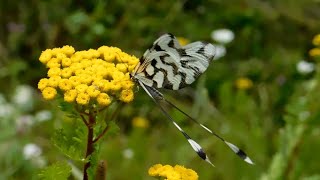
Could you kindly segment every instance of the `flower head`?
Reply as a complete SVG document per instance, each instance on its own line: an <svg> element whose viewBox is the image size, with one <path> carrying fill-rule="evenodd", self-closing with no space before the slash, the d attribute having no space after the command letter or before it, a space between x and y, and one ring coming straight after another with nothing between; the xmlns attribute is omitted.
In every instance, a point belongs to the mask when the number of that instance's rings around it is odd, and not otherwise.
<svg viewBox="0 0 320 180"><path fill-rule="evenodd" d="M309 51L309 55L314 58L316 58L320 57L320 34L318 34L313 38L312 43L317 47L315 47L310 50Z"/></svg>
<svg viewBox="0 0 320 180"><path fill-rule="evenodd" d="M318 34L313 38L312 43L316 46L320 46L320 34Z"/></svg>
<svg viewBox="0 0 320 180"><path fill-rule="evenodd" d="M38 145L34 144L30 143L32 144L26 144L23 149L23 154L25 159L30 159L34 157L40 156L42 152L42 150Z"/></svg>
<svg viewBox="0 0 320 180"><path fill-rule="evenodd" d="M133 83L129 75L139 61L136 57L129 55L123 52L118 48L114 47L103 46L97 49L91 49L84 51L77 51L71 46L64 46L61 48L48 49L42 52L39 59L48 68L47 77L40 80L38 84L38 89L40 89L45 100L49 100L54 99L60 92L66 102L73 102L82 105L88 105L89 103L98 104L102 106L107 106L114 100L119 100L124 102L128 102L132 101L134 97L133 90Z"/></svg>
<svg viewBox="0 0 320 180"><path fill-rule="evenodd" d="M157 164L149 168L148 174L151 176L156 177L163 177L167 179L168 180L197 180L198 178L198 176L196 172L191 169L188 169L182 166L178 165L177 165L173 167L169 165L165 165Z"/></svg>
<svg viewBox="0 0 320 180"><path fill-rule="evenodd" d="M232 41L233 41L235 35L234 34L231 30L227 29L218 29L213 31L212 30L211 37L212 39L219 43L226 44L231 42Z"/></svg>
<svg viewBox="0 0 320 180"><path fill-rule="evenodd" d="M134 127L141 128L145 128L149 127L149 121L146 119L142 117L138 117L140 116L133 118L132 120L132 124Z"/></svg>
<svg viewBox="0 0 320 180"><path fill-rule="evenodd" d="M307 74L308 74L314 71L315 69L315 65L314 63L303 60L299 61L296 65L296 68L299 73L304 75Z"/></svg>
<svg viewBox="0 0 320 180"><path fill-rule="evenodd" d="M253 82L249 79L244 77L237 79L235 83L236 87L239 89L240 89L244 90L249 89L253 86Z"/></svg>

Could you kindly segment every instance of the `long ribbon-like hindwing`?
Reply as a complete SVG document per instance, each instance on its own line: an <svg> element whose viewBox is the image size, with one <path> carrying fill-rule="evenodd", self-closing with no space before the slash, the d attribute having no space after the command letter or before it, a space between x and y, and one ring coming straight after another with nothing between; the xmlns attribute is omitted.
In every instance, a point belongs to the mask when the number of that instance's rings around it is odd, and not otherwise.
<svg viewBox="0 0 320 180"><path fill-rule="evenodd" d="M200 123L196 120L183 111L172 103L164 98L162 98L164 101L179 111L186 116L195 123L204 129L208 132L216 137L222 141L237 155L246 162L250 164L254 164L252 160L249 158L245 152L233 144L225 140L220 136L210 129L204 125Z"/></svg>
<svg viewBox="0 0 320 180"><path fill-rule="evenodd" d="M213 166L214 166L209 159L205 152L204 152L202 147L187 134L174 120L163 108L160 104L159 101L163 97L161 93L152 87L146 86L143 83L139 82L141 87L145 90L145 91L153 100L158 106L162 112L174 125L184 136L187 140L193 149L198 155L201 158L206 161Z"/></svg>

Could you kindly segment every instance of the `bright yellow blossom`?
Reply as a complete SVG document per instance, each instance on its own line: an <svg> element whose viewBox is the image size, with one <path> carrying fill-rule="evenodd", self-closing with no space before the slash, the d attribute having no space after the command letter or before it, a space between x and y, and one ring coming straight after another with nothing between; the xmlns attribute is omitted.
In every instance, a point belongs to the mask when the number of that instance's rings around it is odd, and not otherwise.
<svg viewBox="0 0 320 180"><path fill-rule="evenodd" d="M320 34L318 34L313 38L312 43L316 46L320 46Z"/></svg>
<svg viewBox="0 0 320 180"><path fill-rule="evenodd" d="M71 77L73 72L71 68L63 68L61 71L61 77L63 78L67 78Z"/></svg>
<svg viewBox="0 0 320 180"><path fill-rule="evenodd" d="M51 87L47 87L42 90L42 94L44 98L44 99L49 100L53 99L56 95L57 93L56 89Z"/></svg>
<svg viewBox="0 0 320 180"><path fill-rule="evenodd" d="M61 49L61 53L62 52L68 56L71 56L75 51L75 49L71 46L65 45L67 46L63 46Z"/></svg>
<svg viewBox="0 0 320 180"><path fill-rule="evenodd" d="M132 125L135 127L141 128L145 128L149 127L149 121L146 119L142 117L136 117L132 119Z"/></svg>
<svg viewBox="0 0 320 180"><path fill-rule="evenodd" d="M135 57L122 52L121 49L114 47L103 46L97 49L90 49L86 51L77 51L71 46L64 46L61 48L48 49L42 52L39 59L48 68L47 77L40 80L38 84L38 87L42 92L45 99L52 99L56 96L57 92L62 93L63 97L66 102L74 102L81 105L96 104L106 106L110 104L114 98L124 102L128 102L132 101L134 96L133 91L133 83L129 75L139 61L139 59Z"/></svg>
<svg viewBox="0 0 320 180"><path fill-rule="evenodd" d="M76 86L75 89L76 89L78 93L85 93L88 87L86 84L80 84Z"/></svg>
<svg viewBox="0 0 320 180"><path fill-rule="evenodd" d="M50 49L46 49L48 50L43 51L40 57L39 58L40 62L44 63L45 65L52 57L52 50Z"/></svg>
<svg viewBox="0 0 320 180"><path fill-rule="evenodd" d="M77 91L74 89L67 91L64 93L64 99L65 101L70 103L75 101L75 100L77 96Z"/></svg>
<svg viewBox="0 0 320 180"><path fill-rule="evenodd" d="M160 164L157 164L149 168L148 174L151 176L156 177L163 177L167 179L165 180L198 180L198 176L196 172L191 169L188 169L182 166L178 165L177 165L173 167L169 165L164 165L164 166Z"/></svg>
<svg viewBox="0 0 320 180"><path fill-rule="evenodd" d="M59 59L55 58L53 58L49 60L47 64L46 64L48 68L52 68L56 67L60 68L60 64Z"/></svg>
<svg viewBox="0 0 320 180"><path fill-rule="evenodd" d="M87 105L89 103L90 97L87 93L83 92L79 92L81 93L78 93L76 100L77 103L81 105Z"/></svg>
<svg viewBox="0 0 320 180"><path fill-rule="evenodd" d="M71 81L68 79L62 79L59 83L59 88L64 91L67 91L73 88Z"/></svg>
<svg viewBox="0 0 320 180"><path fill-rule="evenodd" d="M122 101L128 103L126 102L131 102L133 100L134 96L134 94L132 90L130 89L125 89L127 90L122 90L120 96L119 100L120 99Z"/></svg>
<svg viewBox="0 0 320 180"><path fill-rule="evenodd" d="M177 37L177 39L181 46L184 46L190 43L190 40L186 38L182 37Z"/></svg>
<svg viewBox="0 0 320 180"><path fill-rule="evenodd" d="M93 85L92 85L88 87L86 91L89 95L91 97L97 97L100 93L100 91Z"/></svg>
<svg viewBox="0 0 320 180"><path fill-rule="evenodd" d="M66 57L62 59L62 66L64 67L68 67L72 64L72 60L70 58Z"/></svg>
<svg viewBox="0 0 320 180"><path fill-rule="evenodd" d="M57 87L58 86L61 79L61 77L59 76L53 76L49 78L48 85L52 87Z"/></svg>
<svg viewBox="0 0 320 180"><path fill-rule="evenodd" d="M60 76L61 72L61 69L57 67L53 67L55 68L50 68L47 73L48 77L59 76Z"/></svg>
<svg viewBox="0 0 320 180"><path fill-rule="evenodd" d="M237 79L235 83L236 87L239 89L240 89L244 90L249 89L253 86L253 82L249 79L244 77Z"/></svg>
<svg viewBox="0 0 320 180"><path fill-rule="evenodd" d="M314 48L309 51L309 55L312 57L316 57L320 56L320 48Z"/></svg>
<svg viewBox="0 0 320 180"><path fill-rule="evenodd" d="M44 78L40 80L38 84L38 89L43 90L44 88L48 86L49 80L46 78Z"/></svg>
<svg viewBox="0 0 320 180"><path fill-rule="evenodd" d="M111 102L111 100L108 94L104 93L100 93L97 97L97 100L100 105L104 106L108 106Z"/></svg>
<svg viewBox="0 0 320 180"><path fill-rule="evenodd" d="M150 176L157 176L159 173L159 171L162 166L161 164L157 164L153 165L153 166L149 168L148 173Z"/></svg>

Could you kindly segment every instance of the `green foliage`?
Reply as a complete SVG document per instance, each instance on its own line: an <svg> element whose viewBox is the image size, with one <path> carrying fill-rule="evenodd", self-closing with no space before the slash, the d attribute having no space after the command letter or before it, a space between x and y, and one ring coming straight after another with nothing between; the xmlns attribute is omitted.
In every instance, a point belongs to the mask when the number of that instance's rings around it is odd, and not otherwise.
<svg viewBox="0 0 320 180"><path fill-rule="evenodd" d="M84 152L86 149L86 132L83 124L79 123L74 123L72 129L56 129L52 137L52 143L65 155L74 160L80 161L84 161Z"/></svg>
<svg viewBox="0 0 320 180"><path fill-rule="evenodd" d="M67 162L61 162L61 161L47 167L40 172L38 176L40 179L45 180L55 180L59 179L60 180L67 180L71 173L71 168L68 164Z"/></svg>

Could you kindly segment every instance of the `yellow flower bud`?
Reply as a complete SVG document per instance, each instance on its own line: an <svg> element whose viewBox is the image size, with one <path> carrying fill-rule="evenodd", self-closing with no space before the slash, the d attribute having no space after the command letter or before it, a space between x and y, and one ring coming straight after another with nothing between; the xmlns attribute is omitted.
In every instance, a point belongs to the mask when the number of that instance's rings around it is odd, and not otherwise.
<svg viewBox="0 0 320 180"><path fill-rule="evenodd" d="M111 102L111 100L108 94L104 93L100 93L97 97L97 101L99 105L104 106L108 106Z"/></svg>
<svg viewBox="0 0 320 180"><path fill-rule="evenodd" d="M42 90L42 94L43 98L47 100L51 100L56 96L57 92L55 88L49 87L47 87Z"/></svg>
<svg viewBox="0 0 320 180"><path fill-rule="evenodd" d="M120 98L119 99L124 102L127 103L132 101L134 96L134 94L132 90L130 89L126 90L122 90L120 96Z"/></svg>
<svg viewBox="0 0 320 180"><path fill-rule="evenodd" d="M64 93L64 99L65 101L70 103L74 101L77 96L77 91L74 89L67 91Z"/></svg>
<svg viewBox="0 0 320 180"><path fill-rule="evenodd" d="M317 34L313 39L312 43L316 46L320 46L320 34Z"/></svg>
<svg viewBox="0 0 320 180"><path fill-rule="evenodd" d="M246 78L241 78L237 79L236 83L236 87L239 89L244 89L242 90L250 89L253 85L253 83L250 79Z"/></svg>
<svg viewBox="0 0 320 180"><path fill-rule="evenodd" d="M90 97L87 93L81 92L82 93L78 93L76 100L77 103L81 105L87 105L89 103L90 99Z"/></svg>
<svg viewBox="0 0 320 180"><path fill-rule="evenodd" d="M70 58L66 57L62 59L61 62L62 66L64 67L68 67L72 64L72 60Z"/></svg>
<svg viewBox="0 0 320 180"><path fill-rule="evenodd" d="M52 67L54 68L50 68L47 73L48 77L59 76L60 76L61 72L61 69L58 67Z"/></svg>
<svg viewBox="0 0 320 180"><path fill-rule="evenodd" d="M69 56L73 54L75 51L75 50L72 46L66 45L67 46L63 46L61 50L63 53Z"/></svg>
<svg viewBox="0 0 320 180"><path fill-rule="evenodd" d="M43 51L40 56L39 58L40 62L43 62L41 63L46 64L52 57L52 50L50 49L46 49L48 50Z"/></svg>
<svg viewBox="0 0 320 180"><path fill-rule="evenodd" d="M48 86L49 82L50 81L46 78L44 78L40 80L38 84L38 89L42 90Z"/></svg>
<svg viewBox="0 0 320 180"><path fill-rule="evenodd" d="M61 77L59 76L53 76L49 78L49 80L48 85L52 87L57 87L58 86L61 79Z"/></svg>
<svg viewBox="0 0 320 180"><path fill-rule="evenodd" d="M59 88L64 91L67 91L72 89L73 88L72 84L69 79L62 79L59 83Z"/></svg>
<svg viewBox="0 0 320 180"><path fill-rule="evenodd" d="M80 84L76 86L75 89L76 89L78 93L85 93L88 87L86 84Z"/></svg>
<svg viewBox="0 0 320 180"><path fill-rule="evenodd" d="M100 93L100 91L96 88L98 87L96 87L92 85L88 87L86 91L89 95L91 97L97 97Z"/></svg>

